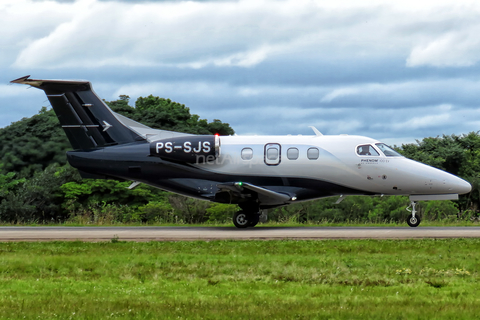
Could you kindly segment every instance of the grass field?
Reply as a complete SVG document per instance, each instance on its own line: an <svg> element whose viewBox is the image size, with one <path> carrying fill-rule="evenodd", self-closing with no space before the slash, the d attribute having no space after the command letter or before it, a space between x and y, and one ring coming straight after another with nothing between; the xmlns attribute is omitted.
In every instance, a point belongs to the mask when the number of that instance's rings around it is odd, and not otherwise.
<svg viewBox="0 0 480 320"><path fill-rule="evenodd" d="M480 239L410 240L242 241L182 242L152 242L146 243L124 242L113 240L104 243L62 242L24 243L0 243L0 319L7 319L373 319L478 319L480 310L479 281L480 253Z"/></svg>

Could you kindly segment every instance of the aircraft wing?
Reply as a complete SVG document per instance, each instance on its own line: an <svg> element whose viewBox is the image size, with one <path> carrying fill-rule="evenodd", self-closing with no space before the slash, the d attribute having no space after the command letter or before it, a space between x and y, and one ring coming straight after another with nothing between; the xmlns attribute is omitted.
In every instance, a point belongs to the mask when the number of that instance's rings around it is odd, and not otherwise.
<svg viewBox="0 0 480 320"><path fill-rule="evenodd" d="M254 185L249 183L241 182L233 182L235 183L218 184L217 187L222 191L226 191L242 195L243 194L253 193L257 194L260 204L269 206L272 205L281 205L289 203L292 201L297 200L295 196L290 194L278 192L262 187Z"/></svg>

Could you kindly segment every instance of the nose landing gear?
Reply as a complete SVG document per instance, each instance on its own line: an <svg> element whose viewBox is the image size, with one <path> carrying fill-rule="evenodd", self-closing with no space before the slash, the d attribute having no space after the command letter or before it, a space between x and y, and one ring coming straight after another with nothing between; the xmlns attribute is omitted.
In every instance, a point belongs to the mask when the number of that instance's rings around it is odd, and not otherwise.
<svg viewBox="0 0 480 320"><path fill-rule="evenodd" d="M410 206L409 206L405 209L410 212L411 212L411 214L407 219L407 224L411 227L416 227L420 224L421 220L419 216L416 216L416 203L415 201L411 201Z"/></svg>

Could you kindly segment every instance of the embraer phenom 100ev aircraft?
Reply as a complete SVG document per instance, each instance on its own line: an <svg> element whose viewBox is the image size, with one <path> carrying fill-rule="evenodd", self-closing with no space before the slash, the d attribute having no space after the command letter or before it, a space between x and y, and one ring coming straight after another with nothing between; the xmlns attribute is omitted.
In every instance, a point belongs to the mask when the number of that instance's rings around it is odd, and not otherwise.
<svg viewBox="0 0 480 320"><path fill-rule="evenodd" d="M241 136L196 135L153 129L113 112L94 92L89 81L37 80L25 76L10 82L29 85L44 90L74 150L67 152L68 161L85 178L118 179L132 181L131 188L143 183L190 197L223 203L238 204L241 209L233 217L234 226L241 228L256 226L263 210L324 197L338 196L340 202L346 195L409 195L411 203L407 223L414 228L421 222L415 210L416 200L453 200L472 189L469 183L451 174L406 158L379 141L361 136L337 135L327 136L312 127L315 134L311 136Z"/></svg>

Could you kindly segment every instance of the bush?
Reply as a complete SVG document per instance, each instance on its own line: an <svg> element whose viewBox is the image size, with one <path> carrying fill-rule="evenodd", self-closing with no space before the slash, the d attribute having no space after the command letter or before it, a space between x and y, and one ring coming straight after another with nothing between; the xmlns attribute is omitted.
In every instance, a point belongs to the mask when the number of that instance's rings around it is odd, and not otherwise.
<svg viewBox="0 0 480 320"><path fill-rule="evenodd" d="M72 223L86 225L90 224L99 225L109 225L126 222L136 222L136 220L131 217L135 217L136 213L133 209L127 206L109 204L105 202L101 203L96 202L87 207L82 207L72 212L68 221Z"/></svg>
<svg viewBox="0 0 480 320"><path fill-rule="evenodd" d="M231 221L232 218L235 213L239 210L237 205L226 204L218 203L214 203L212 202L208 208L206 210L206 214L207 222L211 222L213 223L218 222L222 223L224 222Z"/></svg>
<svg viewBox="0 0 480 320"><path fill-rule="evenodd" d="M154 201L138 208L138 221L145 223L153 222L166 223L171 223L176 222L175 219L174 210L170 203L166 202L160 202Z"/></svg>
<svg viewBox="0 0 480 320"><path fill-rule="evenodd" d="M192 223L204 223L207 219L206 210L210 205L208 201L194 199L179 195L175 194L171 194L167 197L170 203L174 210L176 216L176 222L181 222L189 224Z"/></svg>
<svg viewBox="0 0 480 320"><path fill-rule="evenodd" d="M451 201L441 201L435 200L437 201L429 201L425 203L425 207L423 215L423 219L432 221L433 220L440 220L449 218L453 216L457 217L459 212L458 208L457 208L455 203Z"/></svg>
<svg viewBox="0 0 480 320"><path fill-rule="evenodd" d="M29 222L38 221L42 222L59 221L64 221L67 217L62 209L63 196L60 190L61 186L65 183L79 178L77 171L68 165L61 167L57 164L52 164L43 171L36 173L33 178L23 181L12 190L9 191L5 198L1 200L0 209L0 217L1 221L10 222Z"/></svg>

